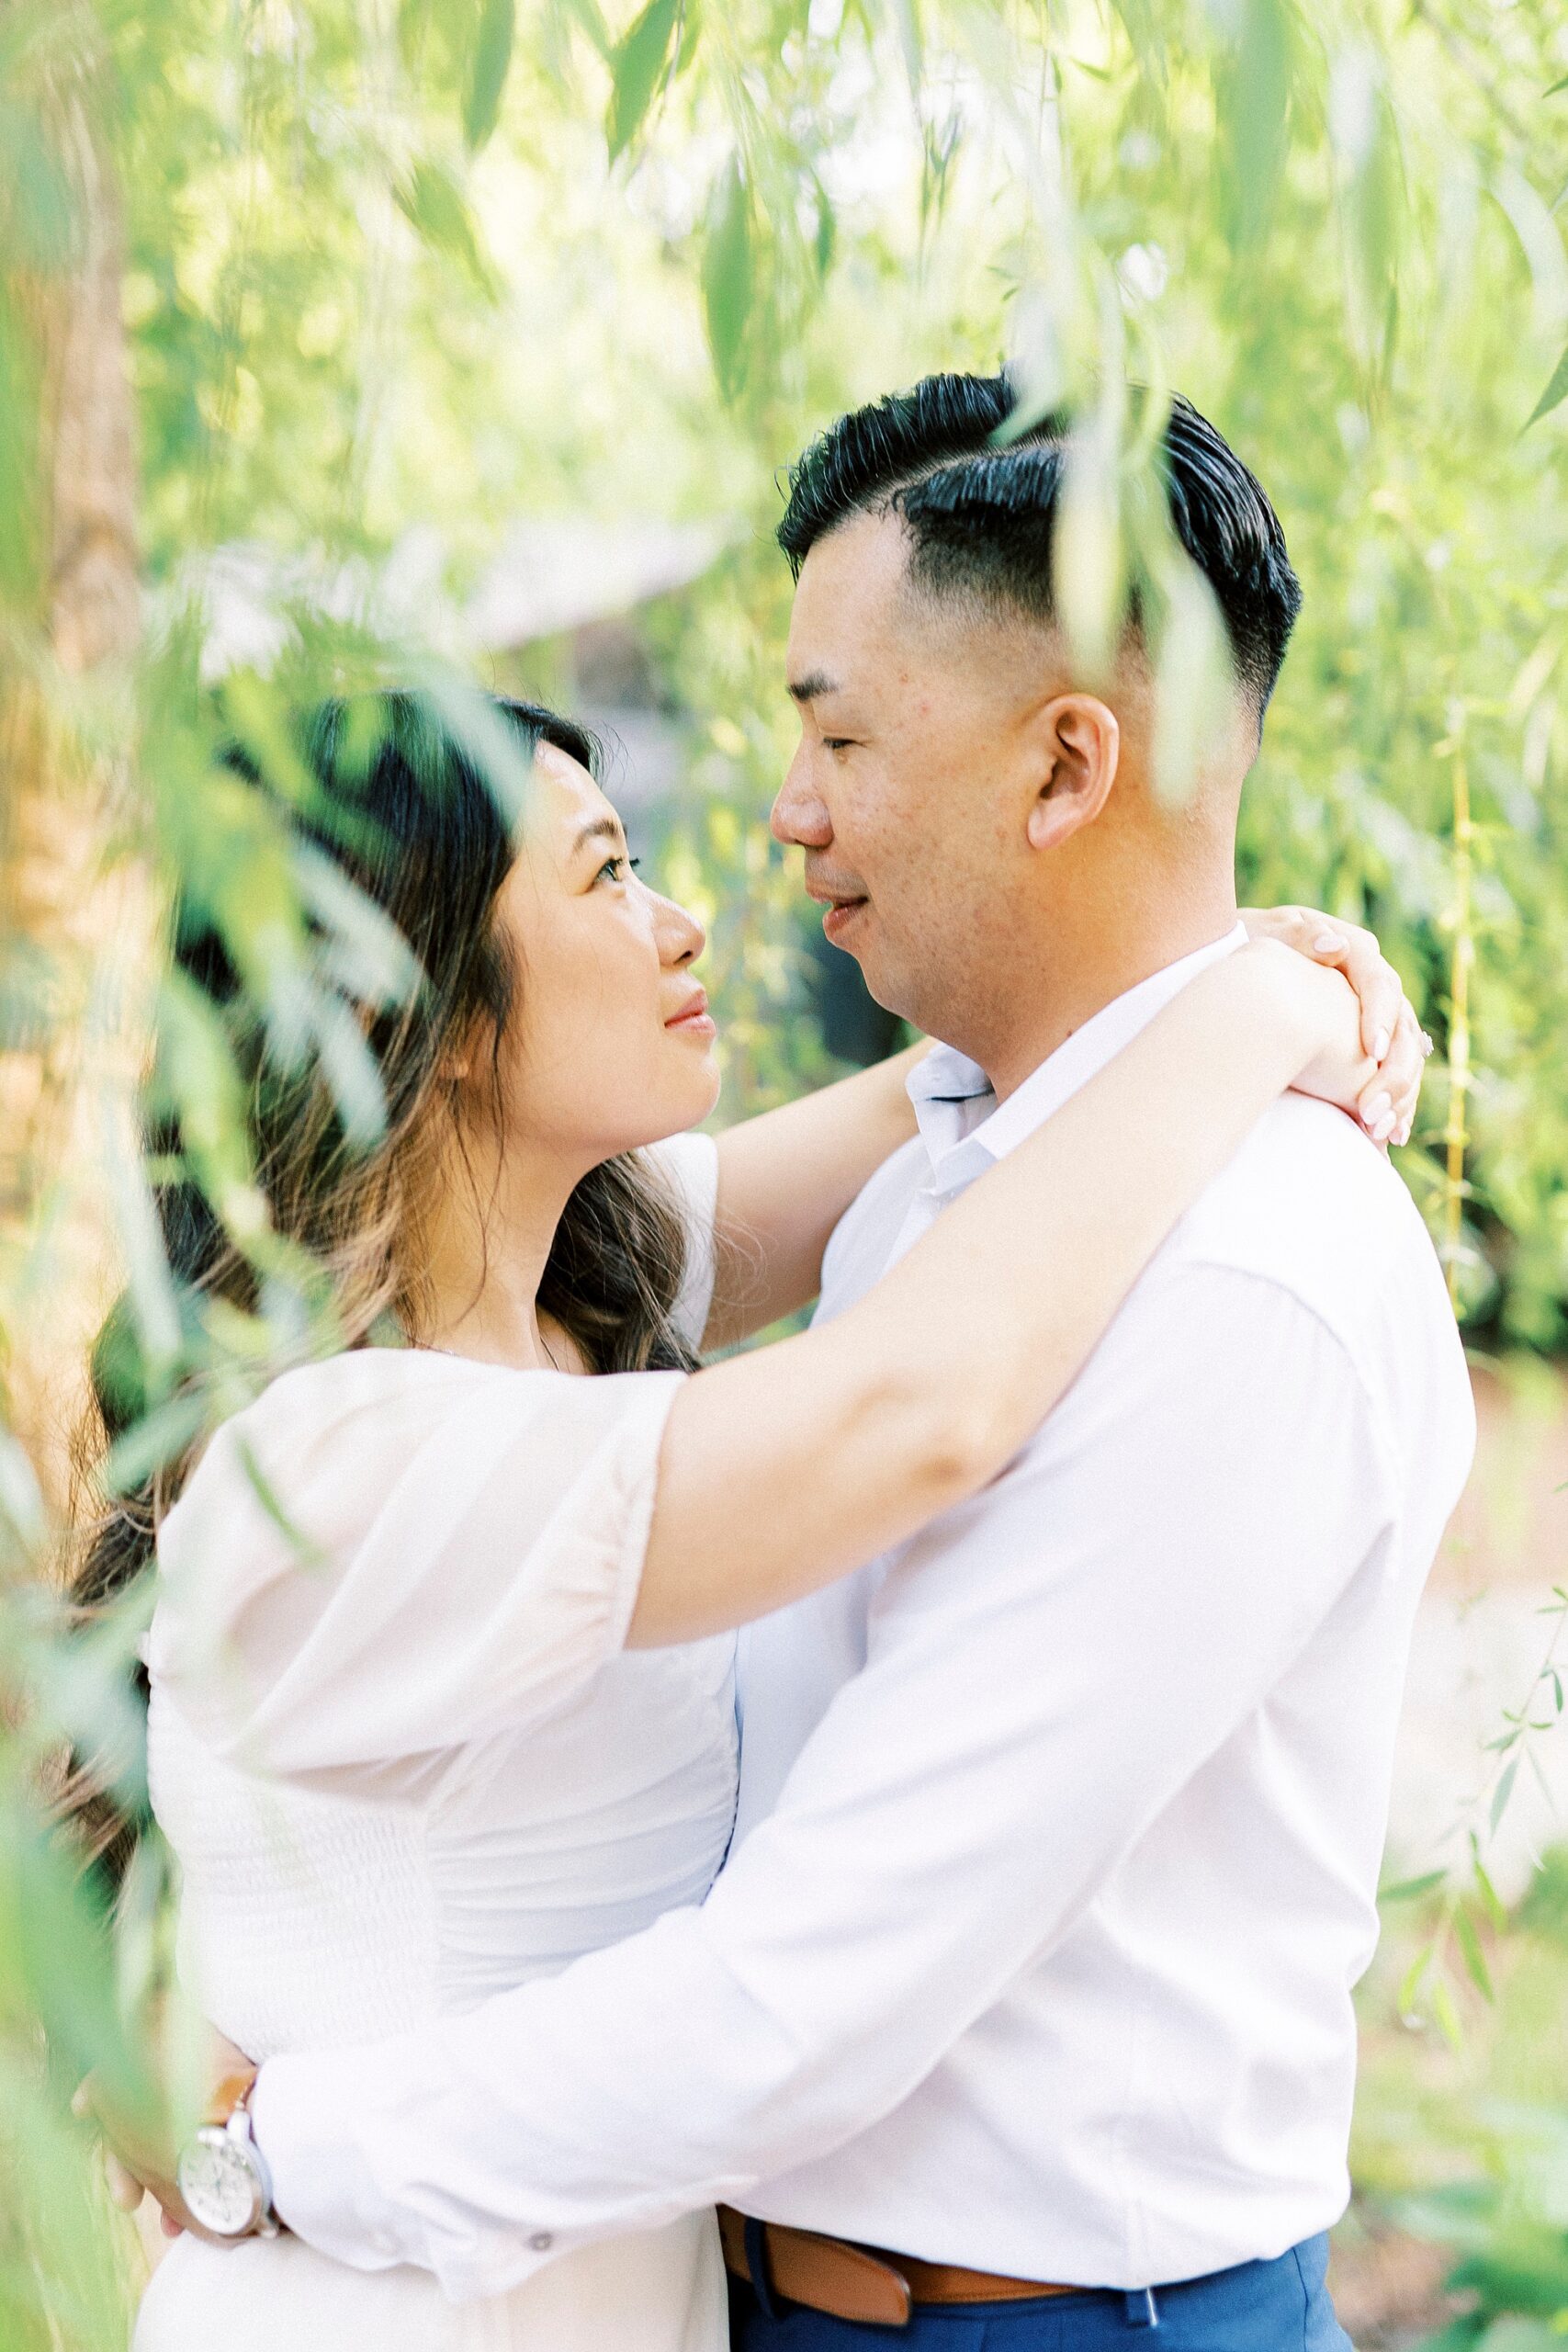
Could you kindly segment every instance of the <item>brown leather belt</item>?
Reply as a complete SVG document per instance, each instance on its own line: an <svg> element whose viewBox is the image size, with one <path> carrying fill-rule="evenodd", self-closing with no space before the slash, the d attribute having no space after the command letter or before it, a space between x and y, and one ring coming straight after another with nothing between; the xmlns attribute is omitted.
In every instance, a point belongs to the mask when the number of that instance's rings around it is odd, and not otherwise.
<svg viewBox="0 0 1568 2352"><path fill-rule="evenodd" d="M907 2326L919 2305L1007 2302L1078 2292L1072 2286L1016 2279L955 2266L942 2265L784 2225L759 2224L770 2290L780 2298L847 2321L888 2326ZM728 2270L744 2280L753 2279L746 2245L747 2222L737 2211L720 2206L717 2216Z"/></svg>

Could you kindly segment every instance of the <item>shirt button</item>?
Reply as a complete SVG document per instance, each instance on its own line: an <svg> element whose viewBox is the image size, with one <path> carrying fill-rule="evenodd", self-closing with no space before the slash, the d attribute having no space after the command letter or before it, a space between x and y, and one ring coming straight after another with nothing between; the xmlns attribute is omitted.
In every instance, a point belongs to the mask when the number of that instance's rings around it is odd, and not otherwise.
<svg viewBox="0 0 1568 2352"><path fill-rule="evenodd" d="M550 2250L554 2243L553 2233L542 2231L534 2233L528 2240L530 2250L541 2254Z"/></svg>

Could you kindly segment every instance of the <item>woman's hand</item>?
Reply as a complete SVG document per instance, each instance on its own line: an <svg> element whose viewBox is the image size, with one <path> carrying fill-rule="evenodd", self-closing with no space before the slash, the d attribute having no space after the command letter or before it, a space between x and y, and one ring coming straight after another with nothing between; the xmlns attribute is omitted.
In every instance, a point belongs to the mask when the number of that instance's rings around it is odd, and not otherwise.
<svg viewBox="0 0 1568 2352"><path fill-rule="evenodd" d="M1251 939L1275 941L1313 963L1339 973L1354 993L1358 1007L1357 1035L1360 1051L1353 1065L1341 1052L1343 1035L1314 1065L1313 1081L1298 1080L1298 1090L1322 1096L1356 1116L1380 1147L1409 1141L1426 1060L1432 1049L1393 967L1384 958L1371 932L1306 908L1287 907L1271 910L1243 910L1242 918Z"/></svg>

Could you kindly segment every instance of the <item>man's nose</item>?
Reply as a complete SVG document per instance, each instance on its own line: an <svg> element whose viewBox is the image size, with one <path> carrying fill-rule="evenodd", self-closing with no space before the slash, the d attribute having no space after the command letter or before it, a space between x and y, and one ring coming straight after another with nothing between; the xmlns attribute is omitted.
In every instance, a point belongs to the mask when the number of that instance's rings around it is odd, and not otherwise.
<svg viewBox="0 0 1568 2352"><path fill-rule="evenodd" d="M796 845L818 850L826 848L832 839L832 825L828 807L802 773L805 761L798 752L772 807L770 824L773 838L784 846Z"/></svg>

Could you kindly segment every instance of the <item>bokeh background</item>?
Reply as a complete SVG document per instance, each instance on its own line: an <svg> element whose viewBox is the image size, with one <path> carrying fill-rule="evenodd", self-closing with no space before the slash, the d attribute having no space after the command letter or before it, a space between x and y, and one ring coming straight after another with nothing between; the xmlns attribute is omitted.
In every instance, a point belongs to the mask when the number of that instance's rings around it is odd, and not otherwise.
<svg viewBox="0 0 1568 2352"><path fill-rule="evenodd" d="M321 901L289 843L289 704L321 691L412 680L479 741L475 684L525 689L580 711L604 733L636 847L709 921L731 1115L781 1098L893 1042L850 967L817 941L764 821L791 741L781 676L790 582L773 545L782 468L839 411L937 368L1014 365L1032 407L1077 419L1059 563L1071 624L1090 648L1113 616L1147 481L1146 420L1173 384L1214 417L1272 492L1308 595L1244 819L1244 895L1313 902L1377 927L1439 1045L1420 1126L1399 1161L1445 1256L1476 1369L1483 1458L1420 1623L1395 1804L1383 1951L1366 1986L1354 2205L1336 2245L1337 2287L1358 2341L1542 2352L1568 2328L1568 1863L1562 1839L1568 1335L1568 30L1558 0L0 0L0 2347L118 2346L145 2250L105 2200L68 2092L89 2064L143 2091L143 2004L167 1966L167 1879L149 1847L113 1915L49 1824L61 1747L86 1739L135 1794L139 1755L126 1675L147 1596L83 1639L57 1599L85 1351L110 1298L127 1290L148 1410L107 1473L130 1487L322 1324L319 1285L272 1258L221 1025L164 974L159 943L176 890L216 919L282 1054L318 1054L367 1136L379 1114L349 1006L398 980L362 909ZM180 1109L199 1182L267 1275L256 1317L194 1317L160 1262L135 1118L141 1089ZM1176 595L1163 658L1177 737L1213 617ZM237 735L259 771L254 786L213 761Z"/></svg>

